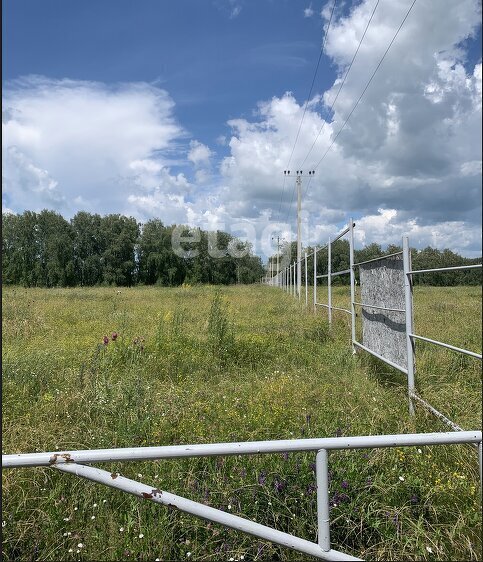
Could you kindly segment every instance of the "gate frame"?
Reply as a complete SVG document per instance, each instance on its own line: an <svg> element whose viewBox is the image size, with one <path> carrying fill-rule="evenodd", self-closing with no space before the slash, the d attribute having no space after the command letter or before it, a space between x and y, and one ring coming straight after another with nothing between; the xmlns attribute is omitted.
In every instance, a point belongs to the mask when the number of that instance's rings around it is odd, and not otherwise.
<svg viewBox="0 0 483 562"><path fill-rule="evenodd" d="M482 431L477 431L342 437L227 443L165 446L36 453L2 455L2 468L11 468L48 466L119 490L156 503L176 508L187 513L227 526L323 560L344 561L361 559L333 549L330 545L330 516L328 462L328 452L333 450L398 447L452 444L474 444L478 446L479 455L480 493L482 489ZM216 456L298 452L316 451L317 517L318 543L309 541L252 521L158 489L136 481L85 464L95 462L132 461Z"/></svg>

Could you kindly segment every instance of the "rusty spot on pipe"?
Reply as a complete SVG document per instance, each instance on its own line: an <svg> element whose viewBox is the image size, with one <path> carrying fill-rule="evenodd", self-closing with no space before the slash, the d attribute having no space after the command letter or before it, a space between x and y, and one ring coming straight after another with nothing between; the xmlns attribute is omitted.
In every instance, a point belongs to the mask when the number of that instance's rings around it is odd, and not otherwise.
<svg viewBox="0 0 483 562"><path fill-rule="evenodd" d="M144 492L142 492L142 496L146 499L149 499L153 497L153 494Z"/></svg>
<svg viewBox="0 0 483 562"><path fill-rule="evenodd" d="M111 472L111 477L112 479L116 479L119 475L118 473L113 472L112 474Z"/></svg>
<svg viewBox="0 0 483 562"><path fill-rule="evenodd" d="M72 462L76 462L72 458L70 453L67 453L60 455L64 459L66 463Z"/></svg>
<svg viewBox="0 0 483 562"><path fill-rule="evenodd" d="M49 461L49 465L51 465L56 464L57 460L59 456L60 455L56 453L51 457L50 457Z"/></svg>

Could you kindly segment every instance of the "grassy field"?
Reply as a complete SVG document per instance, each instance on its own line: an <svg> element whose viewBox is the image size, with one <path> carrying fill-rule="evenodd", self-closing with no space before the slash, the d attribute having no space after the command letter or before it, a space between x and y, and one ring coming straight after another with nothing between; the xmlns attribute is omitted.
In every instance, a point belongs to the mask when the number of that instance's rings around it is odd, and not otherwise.
<svg viewBox="0 0 483 562"><path fill-rule="evenodd" d="M362 352L352 356L349 323L343 313L336 313L331 331L322 308L316 316L284 292L266 286L206 287L164 288L29 289L5 288L3 292L3 453L326 436L445 431L446 427L418 407L415 418L408 417L405 378L388 366ZM3 551L5 560L307 560L305 556L48 468L3 470ZM371 560L481 560L481 523L477 455L470 445L333 452L330 456L331 533L334 548ZM315 454L293 454L104 464L106 469L311 540L316 540ZM417 387L421 395L466 430L481 428L481 374L479 361L417 343ZM439 289L423 287L415 291L415 332L477 351L481 350L481 290L472 287ZM335 289L336 304L348 304L347 288Z"/></svg>

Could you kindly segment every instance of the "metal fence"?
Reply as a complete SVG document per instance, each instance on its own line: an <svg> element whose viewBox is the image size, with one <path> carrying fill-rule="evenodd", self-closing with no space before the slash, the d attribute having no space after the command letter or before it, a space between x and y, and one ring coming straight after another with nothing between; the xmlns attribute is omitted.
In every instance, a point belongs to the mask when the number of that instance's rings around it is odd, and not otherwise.
<svg viewBox="0 0 483 562"><path fill-rule="evenodd" d="M305 303L308 307L308 290L307 259L314 256L314 285L313 308L325 307L332 323L332 310L339 310L351 315L351 338L354 351L358 348L363 349L407 375L410 413L414 413L413 400L422 405L457 431L450 432L285 440L172 446L107 449L2 455L2 468L12 468L49 466L62 472L69 473L111 487L154 503L161 504L246 533L323 560L361 560L355 557L331 548L330 532L329 478L328 473L329 451L353 449L454 444L475 444L479 449L480 491L482 484L482 431L464 431L417 395L414 384L415 340L419 339L481 360L480 354L415 334L413 325L412 276L429 272L482 267L478 265L412 271L408 238L404 237L402 252L359 263L354 263L354 222L350 220L349 226L325 245L328 251L328 274L317 275L317 253L322 248L315 248L312 254L303 256L305 276ZM261 454L316 451L317 513L317 541L313 542L208 506L102 469L91 466L87 463L240 455ZM381 354L374 349L379 336L373 337L369 346L356 340L356 307L366 310L376 310L388 314L404 314L404 326L405 366L389 358L390 353L383 345ZM402 280L394 298L404 298L404 308L382 303L355 301L355 267L365 268L369 279L374 278L384 288L388 271L392 268L396 279L401 276ZM298 263L294 263L267 281L302 299L301 281L296 279ZM331 245L345 235L349 235L350 265L349 270L331 271ZM332 278L341 275L350 275L350 309L333 306L331 290ZM317 281L324 278L328 280L328 303L318 303L317 298ZM401 346L400 339L393 338L396 346ZM392 297L387 290L385 297ZM402 255L402 270L399 264Z"/></svg>
<svg viewBox="0 0 483 562"><path fill-rule="evenodd" d="M415 385L415 374L416 354L415 341L419 340L481 360L483 355L474 351L461 348L415 333L413 314L413 276L436 272L443 272L481 268L481 264L417 270L412 269L408 236L402 238L402 251L356 263L354 257L354 230L355 224L351 218L348 226L323 246L315 247L313 251L303 257L305 273L305 303L308 307L308 286L307 259L313 256L313 309L315 314L319 306L328 310L328 321L332 324L332 311L339 311L349 314L351 319L351 339L354 354L357 348L367 352L405 374L407 378L409 409L410 414L414 415L414 403L419 404L454 430L463 431L460 427L418 395ZM291 265L265 281L269 284L279 287L301 300L303 290L297 290L301 283L296 277L297 261L294 261ZM350 301L348 309L332 305L332 278L347 274L350 279ZM332 272L332 245L344 236L348 236L349 246L349 269ZM360 269L361 287L371 287L371 283L380 283L372 302L356 301L356 268ZM371 334L371 324L367 311L376 311L381 312L379 326L385 323L385 328L377 334ZM317 254L323 249L327 249L327 274L317 275ZM357 340L356 329L356 308L362 310L363 326L366 330L362 342ZM320 279L327 279L327 303L318 302L317 285ZM384 270L385 279L379 274L378 281L374 281L374 275L364 285L362 269ZM388 269L400 270L400 274L388 276ZM377 320L372 320L372 326L378 326ZM365 290L366 295L370 294L371 290ZM391 324L398 328L390 329ZM377 297L383 301L377 303ZM395 337L397 331L399 336Z"/></svg>
<svg viewBox="0 0 483 562"><path fill-rule="evenodd" d="M6 455L2 456L2 468L50 466L58 470L99 483L152 502L174 508L193 515L249 534L323 560L341 561L361 559L331 548L330 532L329 477L328 467L329 451L353 449L472 443L479 447L480 489L482 481L482 431L459 432L410 434L325 438L208 444L70 451ZM316 451L317 515L317 542L313 542L272 528L159 489L102 469L87 465L87 463L185 458L217 456L261 454Z"/></svg>

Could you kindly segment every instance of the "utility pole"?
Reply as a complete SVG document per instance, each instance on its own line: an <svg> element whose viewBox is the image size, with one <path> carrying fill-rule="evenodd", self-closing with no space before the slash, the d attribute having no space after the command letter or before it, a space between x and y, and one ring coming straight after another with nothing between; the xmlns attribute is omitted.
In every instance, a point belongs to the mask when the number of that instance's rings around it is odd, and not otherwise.
<svg viewBox="0 0 483 562"><path fill-rule="evenodd" d="M310 171L304 175L302 170L297 170L296 173L297 199L297 273L296 277L298 298L301 299L301 273L302 251L301 228L301 217L302 177L308 177L312 178L316 171ZM290 176L290 170L285 170L283 175Z"/></svg>
<svg viewBox="0 0 483 562"><path fill-rule="evenodd" d="M276 238L277 239L277 246L276 265L276 269L277 285L280 285L280 279L278 278L279 272L279 266L280 246L280 238L279 234ZM272 237L272 240L276 239L275 238L273 235Z"/></svg>

